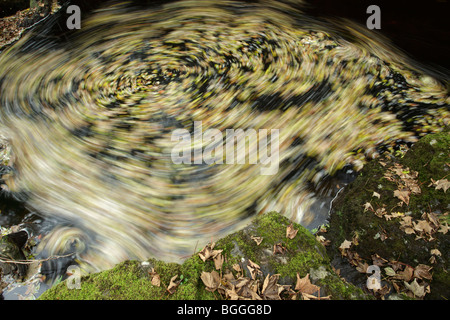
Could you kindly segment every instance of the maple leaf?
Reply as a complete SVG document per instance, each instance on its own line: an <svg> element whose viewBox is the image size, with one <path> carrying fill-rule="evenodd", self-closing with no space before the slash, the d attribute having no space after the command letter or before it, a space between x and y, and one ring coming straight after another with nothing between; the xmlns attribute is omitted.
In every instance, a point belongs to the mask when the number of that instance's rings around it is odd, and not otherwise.
<svg viewBox="0 0 450 320"><path fill-rule="evenodd" d="M178 286L179 286L180 282L181 281L175 281L178 276L179 275L175 275L175 276L171 278L169 285L167 288L167 291L171 294L173 294Z"/></svg>
<svg viewBox="0 0 450 320"><path fill-rule="evenodd" d="M400 271L396 274L395 279L403 280L406 281L410 281L413 276L413 274L414 268L410 267L411 266L406 266L404 270L402 271Z"/></svg>
<svg viewBox="0 0 450 320"><path fill-rule="evenodd" d="M324 246L329 246L331 244L331 240L327 240L324 236L320 235L316 235L316 239Z"/></svg>
<svg viewBox="0 0 450 320"><path fill-rule="evenodd" d="M395 190L393 195L402 201L407 205L409 205L409 196L411 192L408 190Z"/></svg>
<svg viewBox="0 0 450 320"><path fill-rule="evenodd" d="M215 270L211 272L207 272L203 271L201 275L201 279L205 285L207 291L214 292L218 287L220 283L220 277L218 273Z"/></svg>
<svg viewBox="0 0 450 320"><path fill-rule="evenodd" d="M298 229L294 229L293 226L292 222L287 228L286 231L286 237L290 239L296 238L294 237L297 235L298 231Z"/></svg>
<svg viewBox="0 0 450 320"><path fill-rule="evenodd" d="M435 190L437 190L442 189L446 194L447 189L449 189L450 187L450 182L446 179L442 179L435 181L432 179L431 178L432 184L431 184L428 186L433 185L435 186Z"/></svg>
<svg viewBox="0 0 450 320"><path fill-rule="evenodd" d="M352 242L347 240L344 240L341 244L339 248L339 251L340 249L342 255L344 255L345 251L345 250L350 248L352 244Z"/></svg>
<svg viewBox="0 0 450 320"><path fill-rule="evenodd" d="M279 274L277 274L270 276L268 274L265 279L263 285L261 292L262 296L268 299L273 300L281 300L280 294L284 289L284 287L278 284L277 283L279 278Z"/></svg>
<svg viewBox="0 0 450 320"><path fill-rule="evenodd" d="M449 228L447 223L442 224L440 226L440 230L439 228L438 232L445 234L448 232Z"/></svg>
<svg viewBox="0 0 450 320"><path fill-rule="evenodd" d="M425 287L420 285L417 283L417 279L413 279L415 280L410 283L404 281L405 287L413 293L414 295L415 296L420 298L425 296Z"/></svg>
<svg viewBox="0 0 450 320"><path fill-rule="evenodd" d="M422 231L426 233L431 234L433 230L432 228L426 220L419 220L418 223L413 222L413 229L417 231Z"/></svg>
<svg viewBox="0 0 450 320"><path fill-rule="evenodd" d="M309 272L305 277L301 278L300 277L298 272L297 275L297 282L295 288L295 290L297 290L302 293L310 294L311 295L319 291L320 287L315 285L310 282L309 277Z"/></svg>

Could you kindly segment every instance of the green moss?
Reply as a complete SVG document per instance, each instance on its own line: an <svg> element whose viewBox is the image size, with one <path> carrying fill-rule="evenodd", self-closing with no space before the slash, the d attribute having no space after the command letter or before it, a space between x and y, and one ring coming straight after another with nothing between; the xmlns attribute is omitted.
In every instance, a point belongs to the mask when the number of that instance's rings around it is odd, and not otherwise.
<svg viewBox="0 0 450 320"><path fill-rule="evenodd" d="M377 254L387 260L397 260L412 266L420 264L430 264L431 250L438 249L444 254L448 251L449 241L448 236L441 233L435 233L432 241L417 239L415 234L407 234L400 229L400 218L393 218L389 220L379 217L371 210L364 211L364 204L369 202L374 210L384 207L387 213L396 212L410 215L415 221L422 219L423 212L432 212L445 221L449 216L442 215L448 210L449 203L447 194L442 190L435 190L434 186L429 186L432 179L437 180L449 175L448 158L450 151L450 135L447 131L442 133L428 135L415 144L403 157L384 161L385 167L376 160L367 164L363 169L362 174L345 189L334 202L334 206L326 239L332 239L332 245L329 250L329 256L341 255L338 248L344 240L351 240L357 233L358 237L358 245L352 248L370 265L372 261L372 255ZM398 186L384 177L385 171L395 163L399 163L404 167L418 172L418 182L422 193L410 195L409 205L398 206L400 200L392 195ZM431 286L431 293L425 297L433 297L433 288L440 288L443 280L434 276ZM433 266L435 270L442 268L447 270L447 256ZM373 192L380 193L380 199L373 196ZM386 235L386 239L379 236Z"/></svg>
<svg viewBox="0 0 450 320"><path fill-rule="evenodd" d="M246 228L221 239L216 244L214 249L221 249L225 259L221 272L231 271L236 275L233 265L239 263L250 278L250 273L246 267L250 260L260 265L264 277L268 274L280 274L280 284L296 285L297 273L302 277L315 270L321 269L328 275L327 280L319 279L324 286L321 295L330 295L338 300L347 297L366 297L359 289L341 280L332 270L329 259L324 248L306 228L294 223L293 227L299 231L294 239L286 238L286 228L291 222L276 212L272 212L258 217ZM148 260L149 264L144 267L141 263L134 261L127 261L118 265L113 269L90 275L81 279L81 290L69 290L64 282L57 285L44 293L40 299L152 299L200 300L221 299L220 294L207 291L200 277L203 271L210 272L215 269L213 261L208 260L204 263L196 253L181 264L168 263L152 259ZM176 275L183 280L174 293L170 295L165 288L170 283L170 279ZM160 275L162 285L158 287L151 285L151 281L148 271L153 268ZM273 245L280 242L287 250L282 254L273 255ZM258 246L251 236L263 237L262 243Z"/></svg>

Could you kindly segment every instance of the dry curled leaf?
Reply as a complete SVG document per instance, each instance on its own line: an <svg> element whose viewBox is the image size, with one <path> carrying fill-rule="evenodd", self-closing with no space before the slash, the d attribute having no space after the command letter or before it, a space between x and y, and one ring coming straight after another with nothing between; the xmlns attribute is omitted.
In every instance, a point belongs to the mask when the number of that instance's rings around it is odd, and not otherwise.
<svg viewBox="0 0 450 320"><path fill-rule="evenodd" d="M251 239L255 241L258 246L260 245L263 240L263 237L251 236Z"/></svg>
<svg viewBox="0 0 450 320"><path fill-rule="evenodd" d="M201 279L205 285L207 290L211 292L214 292L218 287L220 283L220 277L218 273L215 270L211 272L207 272L203 271L201 275Z"/></svg>
<svg viewBox="0 0 450 320"><path fill-rule="evenodd" d="M368 210L370 210L374 211L373 207L372 206L369 202L367 202L363 205L364 207L364 212Z"/></svg>
<svg viewBox="0 0 450 320"><path fill-rule="evenodd" d="M220 270L222 267L224 260L224 258L222 254L220 253L218 253L213 259L216 270Z"/></svg>
<svg viewBox="0 0 450 320"><path fill-rule="evenodd" d="M449 189L450 187L450 182L446 179L442 179L435 181L432 179L431 178L432 183L428 187L433 186L435 187L435 191L436 190L442 189L446 194L447 189Z"/></svg>
<svg viewBox="0 0 450 320"><path fill-rule="evenodd" d="M256 280L256 276L260 273L262 273L259 265L253 262L249 259L247 268L249 269L251 276L252 279Z"/></svg>
<svg viewBox="0 0 450 320"><path fill-rule="evenodd" d="M409 195L412 193L408 190L395 190L394 192L394 196L401 200L403 202L407 205L409 205Z"/></svg>
<svg viewBox="0 0 450 320"><path fill-rule="evenodd" d="M432 268L432 267L423 264L419 264L414 270L414 277L419 279L423 279L432 280L432 276L430 272Z"/></svg>
<svg viewBox="0 0 450 320"><path fill-rule="evenodd" d="M412 292L415 297L421 298L425 296L425 287L418 284L417 279L413 279L415 280L410 283L409 283L405 281L404 282L405 287Z"/></svg>
<svg viewBox="0 0 450 320"><path fill-rule="evenodd" d="M274 245L273 249L273 253L274 255L277 254L283 254L286 250L286 248L280 243L278 243Z"/></svg>
<svg viewBox="0 0 450 320"><path fill-rule="evenodd" d="M295 289L302 293L310 294L311 295L319 291L320 287L315 285L311 283L309 278L309 274L302 278L301 279L298 273L297 274L297 280L296 284Z"/></svg>
<svg viewBox="0 0 450 320"><path fill-rule="evenodd" d="M176 290L180 283L180 281L174 281L177 279L178 275L175 275L175 276L171 278L169 285L167 288L167 291L171 294L173 294Z"/></svg>
<svg viewBox="0 0 450 320"><path fill-rule="evenodd" d="M294 229L293 226L292 222L287 228L286 231L286 237L290 239L296 238L294 237L297 235L298 231L298 229Z"/></svg>
<svg viewBox="0 0 450 320"><path fill-rule="evenodd" d="M153 267L151 271L149 271L149 274L151 278L151 284L155 286L160 287L160 276L159 274L155 272L155 271Z"/></svg>
<svg viewBox="0 0 450 320"><path fill-rule="evenodd" d="M222 249L220 250L213 250L215 243L210 244L212 245L206 245L198 254L199 256L204 262L210 258L213 258L213 260L216 256L217 255L223 251Z"/></svg>
<svg viewBox="0 0 450 320"><path fill-rule="evenodd" d="M344 240L341 244L339 248L339 251L340 249L342 255L344 255L345 251L345 250L350 248L352 244L352 242L347 240Z"/></svg>
<svg viewBox="0 0 450 320"><path fill-rule="evenodd" d="M441 252L437 249L432 249L431 252L432 255L441 256Z"/></svg>
<svg viewBox="0 0 450 320"><path fill-rule="evenodd" d="M403 271L400 271L396 273L395 279L407 281L409 281L412 279L413 275L414 268L411 267L407 265Z"/></svg>
<svg viewBox="0 0 450 320"><path fill-rule="evenodd" d="M284 286L282 286L277 283L279 278L279 274L277 274L270 276L268 274L265 279L263 285L261 292L262 296L267 299L274 300L281 300L280 293L284 290Z"/></svg>

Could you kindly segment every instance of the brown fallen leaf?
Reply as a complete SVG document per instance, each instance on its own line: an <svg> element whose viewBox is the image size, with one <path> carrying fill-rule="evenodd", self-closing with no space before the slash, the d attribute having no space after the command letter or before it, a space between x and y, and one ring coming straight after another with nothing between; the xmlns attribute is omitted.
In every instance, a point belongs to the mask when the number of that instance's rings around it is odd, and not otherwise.
<svg viewBox="0 0 450 320"><path fill-rule="evenodd" d="M167 291L171 294L173 294L176 290L180 283L180 281L174 281L177 279L178 275L175 275L175 276L171 278L169 285L167 288Z"/></svg>
<svg viewBox="0 0 450 320"><path fill-rule="evenodd" d="M222 254L220 253L218 253L213 259L216 270L220 270L222 267L224 260L224 258Z"/></svg>
<svg viewBox="0 0 450 320"><path fill-rule="evenodd" d="M267 299L272 300L281 300L280 294L284 289L284 287L278 284L279 274L276 274L271 276L268 274L265 279L263 285L261 292L262 296Z"/></svg>
<svg viewBox="0 0 450 320"><path fill-rule="evenodd" d="M153 267L151 273L149 270L149 274L151 278L151 284L155 286L160 287L160 276L159 274L155 272L154 268Z"/></svg>
<svg viewBox="0 0 450 320"><path fill-rule="evenodd" d="M310 282L309 277L309 272L305 277L301 278L300 279L300 275L297 272L297 280L296 284L295 289L296 290L302 293L310 294L311 295L319 291L320 287L315 285Z"/></svg>
<svg viewBox="0 0 450 320"><path fill-rule="evenodd" d="M380 199L380 194L376 192L373 192L372 197L378 197L376 198Z"/></svg>
<svg viewBox="0 0 450 320"><path fill-rule="evenodd" d="M440 229L437 231L440 233L446 234L448 232L449 228L447 223L446 222L440 225Z"/></svg>
<svg viewBox="0 0 450 320"><path fill-rule="evenodd" d="M345 250L350 248L352 244L352 242L347 240L344 240L341 244L339 248L339 251L340 249L342 255L344 255L345 251Z"/></svg>
<svg viewBox="0 0 450 320"><path fill-rule="evenodd" d="M226 296L228 299L233 300L239 300L240 296L239 295L236 291L236 289L233 285L232 288L233 289L227 289L225 290Z"/></svg>
<svg viewBox="0 0 450 320"><path fill-rule="evenodd" d="M256 276L260 273L262 273L259 265L253 262L249 259L248 260L248 264L247 268L249 269L251 276L252 279L256 280Z"/></svg>
<svg viewBox="0 0 450 320"><path fill-rule="evenodd" d="M446 194L446 192L450 187L450 182L446 179L442 179L435 181L432 179L431 178L432 183L428 186L435 186L435 190L439 190L442 189Z"/></svg>
<svg viewBox="0 0 450 320"><path fill-rule="evenodd" d="M284 253L286 249L281 243L278 243L274 245L273 249L273 253L274 255L277 254L282 254Z"/></svg>
<svg viewBox="0 0 450 320"><path fill-rule="evenodd" d="M381 257L377 254L375 254L371 256L373 265L379 266L380 267L385 266L388 261L385 259Z"/></svg>
<svg viewBox="0 0 450 320"><path fill-rule="evenodd" d="M399 271L394 278L400 280L406 281L410 281L412 279L414 270L412 267L407 265L403 271Z"/></svg>
<svg viewBox="0 0 450 320"><path fill-rule="evenodd" d="M252 236L251 235L251 239L255 241L258 246L260 245L263 240L263 239L262 237Z"/></svg>
<svg viewBox="0 0 450 320"><path fill-rule="evenodd" d="M209 258L213 258L224 250L220 249L222 250L213 250L215 243L210 244L212 245L206 245L198 254L202 261L206 262Z"/></svg>
<svg viewBox="0 0 450 320"><path fill-rule="evenodd" d="M432 268L432 267L423 264L419 264L414 270L414 277L419 279L423 279L432 280L432 276L430 272Z"/></svg>
<svg viewBox="0 0 450 320"><path fill-rule="evenodd" d="M408 190L395 190L393 195L402 201L407 205L409 205L409 195L412 193Z"/></svg>
<svg viewBox="0 0 450 320"><path fill-rule="evenodd" d="M287 228L286 231L286 237L290 239L294 239L298 232L298 229L294 229L293 226L292 222Z"/></svg>
<svg viewBox="0 0 450 320"><path fill-rule="evenodd" d="M324 236L320 235L316 235L316 239L324 246L329 246L331 244L331 240L327 240Z"/></svg>
<svg viewBox="0 0 450 320"><path fill-rule="evenodd" d="M233 264L232 268L236 271L238 272L242 272L242 269L240 265L236 263L237 264Z"/></svg>
<svg viewBox="0 0 450 320"><path fill-rule="evenodd" d="M201 275L201 279L205 285L207 291L213 292L219 287L220 281L220 277L218 273L214 270L211 272L207 272L203 271Z"/></svg>

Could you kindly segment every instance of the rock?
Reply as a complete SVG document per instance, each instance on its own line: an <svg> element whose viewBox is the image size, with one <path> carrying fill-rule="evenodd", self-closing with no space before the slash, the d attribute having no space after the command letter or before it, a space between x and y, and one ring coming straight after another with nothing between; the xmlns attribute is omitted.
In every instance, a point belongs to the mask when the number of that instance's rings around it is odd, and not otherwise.
<svg viewBox="0 0 450 320"><path fill-rule="evenodd" d="M20 231L3 236L0 239L0 259L10 261L25 260L25 256L22 249L28 238L28 234L24 231ZM28 266L25 264L21 264L9 262L4 262L0 261L0 270L3 275L13 274L18 276L19 278L23 278L26 274Z"/></svg>
<svg viewBox="0 0 450 320"><path fill-rule="evenodd" d="M278 284L295 286L297 279L297 272L301 278L309 274L312 283L320 287L320 297L331 295L331 299L361 299L368 298L362 290L342 280L332 269L325 249L306 228L294 223L293 228L299 231L293 239L286 238L286 229L291 223L288 219L277 213L271 212L255 218L253 222L241 231L229 235L217 241L213 249L220 250L224 258L223 264L221 268L223 274L230 272L237 278L239 272L232 267L239 263L243 276L251 277L249 266L255 264L259 265L261 273L255 277L263 282L267 275L280 274ZM169 263L153 259L142 263L137 261L126 261L109 270L88 275L81 278L81 290L69 290L65 281L55 286L44 293L39 299L154 299L199 300L223 298L217 291L213 292L207 291L201 277L203 272L211 272L216 270L212 259L204 261L196 254L185 260L183 264ZM178 285L172 295L165 288L172 282ZM274 248L278 244L283 252L274 254ZM259 245L251 237L263 237ZM156 283L160 282L160 286L152 285L152 280ZM156 273L160 278L154 279Z"/></svg>
<svg viewBox="0 0 450 320"><path fill-rule="evenodd" d="M450 134L447 127L445 132L424 136L404 154L388 159L382 158L372 161L363 168L356 180L349 184L334 202L327 239L333 240L328 252L335 262L341 258L340 244L345 240L354 241L350 249L369 265L375 264L376 259L380 265L382 278L393 279L390 294L396 293L394 283L400 286L400 294L412 294L399 280L402 276L398 275L406 265L414 268L414 273L411 277L404 275L410 283L417 280L431 292L426 292L425 299L448 299L450 283L448 264L449 236L445 231L449 222L449 191L437 188L432 182L449 176ZM396 270L398 276L388 277L384 268L389 266L389 261L399 261L400 269ZM394 192L402 188L408 191L407 205L400 197L393 196L401 194ZM416 277L425 267L428 278L428 267L432 268L430 272L432 279ZM397 168L399 173L403 175L403 180L394 174L392 182L388 178L392 172L390 168ZM355 280L353 273L342 274L349 281ZM373 255L377 255L388 262L383 263ZM414 170L418 173L417 178L408 180L414 174ZM420 192L412 192L418 185ZM375 191L379 196L374 196Z"/></svg>

